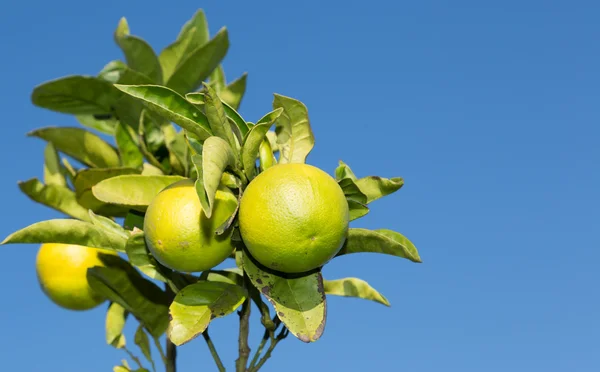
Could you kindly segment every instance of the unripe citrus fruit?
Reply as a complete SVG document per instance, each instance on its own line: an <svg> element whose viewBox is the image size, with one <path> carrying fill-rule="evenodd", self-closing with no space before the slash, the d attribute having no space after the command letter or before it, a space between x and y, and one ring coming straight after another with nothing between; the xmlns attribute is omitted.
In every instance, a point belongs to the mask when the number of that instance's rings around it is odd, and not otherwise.
<svg viewBox="0 0 600 372"><path fill-rule="evenodd" d="M287 273L300 273L314 269L323 265L332 258L341 249L347 234L349 218L348 204L342 189L332 177L316 167L304 164L280 164L267 169L250 182L243 195L240 206L239 221L241 236L250 253L258 262L271 269Z"/></svg>
<svg viewBox="0 0 600 372"><path fill-rule="evenodd" d="M107 255L117 255L116 252L77 245L47 243L41 245L37 255L36 264L37 276L43 291L53 302L62 307L73 310L87 310L95 307L102 303L105 299L93 291L87 280L87 269L96 266L106 266L99 256L100 254Z"/></svg>
<svg viewBox="0 0 600 372"><path fill-rule="evenodd" d="M162 190L154 199L147 209L144 222L144 230L146 242L150 251L159 262L172 269L184 272L194 272L208 270L222 262L230 255L234 248L231 241L232 229L221 235L216 235L215 230L227 220L235 210L237 205L237 200L234 194L225 187L220 187L217 191L211 217L207 218L202 209L194 184L194 180L187 179L175 183Z"/></svg>

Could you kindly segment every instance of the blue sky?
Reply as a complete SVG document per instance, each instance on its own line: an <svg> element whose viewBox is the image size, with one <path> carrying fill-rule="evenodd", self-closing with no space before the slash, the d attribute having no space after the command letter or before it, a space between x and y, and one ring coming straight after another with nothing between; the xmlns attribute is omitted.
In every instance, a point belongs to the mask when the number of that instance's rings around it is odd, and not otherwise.
<svg viewBox="0 0 600 372"><path fill-rule="evenodd" d="M425 263L419 265L387 256L353 255L335 260L323 270L327 278L362 277L388 297L392 308L361 300L330 298L326 331L318 343L307 345L291 337L278 346L265 371L400 371L423 372L452 371L599 371L600 299L597 294L599 253L600 191L600 128L600 50L599 3L590 1L442 1L296 2L189 2L106 1L99 3L57 0L12 2L0 13L3 130L0 149L2 165L0 233L2 237L29 224L61 215L32 202L19 192L15 181L42 175L43 142L24 135L34 128L52 125L77 125L73 118L32 107L28 97L35 84L69 74L95 74L108 61L122 57L111 37L120 17L127 16L132 32L145 38L158 50L175 38L181 25L201 6L206 10L213 33L225 24L230 31L231 49L223 65L229 80L249 71L249 86L240 112L252 122L269 110L273 92L296 97L307 104L317 144L307 161L332 173L341 158L359 175L403 176L406 184L398 193L372 204L371 213L353 226L397 229L415 242ZM33 267L37 246L1 246L3 261L0 278L3 284L1 353L5 370L79 372L108 371L126 355L104 344L104 306L86 313L67 312L53 305L39 290ZM236 355L237 320L233 317L215 321L211 328L215 344L231 369ZM204 343L199 339L180 348L180 371L216 370ZM255 346L262 335L255 318L252 341ZM127 334L132 342L134 326L131 321Z"/></svg>

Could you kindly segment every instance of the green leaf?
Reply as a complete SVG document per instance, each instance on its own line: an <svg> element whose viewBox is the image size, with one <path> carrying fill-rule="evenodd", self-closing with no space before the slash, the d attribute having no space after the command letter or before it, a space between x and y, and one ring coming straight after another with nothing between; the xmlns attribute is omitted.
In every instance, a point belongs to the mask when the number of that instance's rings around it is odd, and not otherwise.
<svg viewBox="0 0 600 372"><path fill-rule="evenodd" d="M88 281L93 290L112 301L119 304L138 319L154 337L161 337L168 325L168 296L155 284L145 279L125 261L115 256L105 256L107 267L94 267L88 270L87 275Z"/></svg>
<svg viewBox="0 0 600 372"><path fill-rule="evenodd" d="M105 65L98 75L98 78L107 81L111 83L116 83L120 78L123 72L128 68L126 64L119 60L113 60Z"/></svg>
<svg viewBox="0 0 600 372"><path fill-rule="evenodd" d="M126 245L126 252L131 264L137 267L138 269L149 277L163 282L167 281L162 272L164 269L149 252L145 240L144 233L141 231L134 231L129 238Z"/></svg>
<svg viewBox="0 0 600 372"><path fill-rule="evenodd" d="M314 145L314 137L310 125L306 106L301 102L295 99L280 95L274 94L273 109L283 108L283 112L276 124L277 141L279 145L280 155L279 163L304 163L307 157Z"/></svg>
<svg viewBox="0 0 600 372"><path fill-rule="evenodd" d="M119 349L125 347L125 338L123 334L123 331L128 313L122 306L117 303L111 303L107 311L105 324L106 332L106 340L107 344Z"/></svg>
<svg viewBox="0 0 600 372"><path fill-rule="evenodd" d="M123 52L128 66L132 69L141 73L149 77L156 83L162 83L162 70L158 59L151 46L145 41L138 37L130 35L129 27L125 18L122 17L115 32L115 40Z"/></svg>
<svg viewBox="0 0 600 372"><path fill-rule="evenodd" d="M247 73L244 73L241 77L235 80L228 85L223 89L220 92L221 99L234 109L238 110L240 105L246 89Z"/></svg>
<svg viewBox="0 0 600 372"><path fill-rule="evenodd" d="M226 80L223 67L224 66L220 65L218 67L214 69L210 76L210 84L214 89L217 93L219 93L225 88L226 84Z"/></svg>
<svg viewBox="0 0 600 372"><path fill-rule="evenodd" d="M19 182L19 188L24 193L32 200L38 203L42 204L59 211L69 216L83 220L88 222L89 218L87 209L81 206L76 199L75 193L65 186L53 185L45 185L35 178L24 182Z"/></svg>
<svg viewBox="0 0 600 372"><path fill-rule="evenodd" d="M214 88L207 84L204 85L206 90L204 107L207 119L214 135L221 138L229 143L232 148L236 148L236 142L220 98Z"/></svg>
<svg viewBox="0 0 600 372"><path fill-rule="evenodd" d="M347 199L349 210L349 220L351 221L355 220L364 216L369 213L369 208L365 205L361 203L354 200L348 199Z"/></svg>
<svg viewBox="0 0 600 372"><path fill-rule="evenodd" d="M189 172L189 149L186 142L185 137L185 133L182 131L176 133L170 141L167 141L167 147L169 151L171 159L171 164L174 169L178 173L182 175L187 176Z"/></svg>
<svg viewBox="0 0 600 372"><path fill-rule="evenodd" d="M324 287L326 295L332 295L350 297L354 297L374 301L382 304L386 306L390 306L389 301L382 295L365 281L357 278L342 278L344 279L332 280L324 280Z"/></svg>
<svg viewBox="0 0 600 372"><path fill-rule="evenodd" d="M154 85L114 85L120 90L139 100L151 111L177 124L202 140L207 138L212 134L207 119L202 112L180 95L168 88Z"/></svg>
<svg viewBox="0 0 600 372"><path fill-rule="evenodd" d="M238 112L224 101L221 99L222 106L228 118L232 120L235 124L239 130L243 137L246 135L249 129L248 125ZM187 93L185 97L191 103L198 106L203 107L205 103L205 93L201 92L193 92L191 93Z"/></svg>
<svg viewBox="0 0 600 372"><path fill-rule="evenodd" d="M246 297L245 291L242 287L222 282L199 281L184 288L178 293L170 307L170 311L171 321L167 333L170 340L178 346L190 341L205 331L212 318L223 317L235 311L244 301Z"/></svg>
<svg viewBox="0 0 600 372"><path fill-rule="evenodd" d="M203 210L207 218L211 218L215 195L226 167L236 167L236 156L230 145L224 140L215 136L211 136L204 142L203 149L203 156L197 154L192 156L192 161L196 167L198 178L195 185L201 204Z"/></svg>
<svg viewBox="0 0 600 372"><path fill-rule="evenodd" d="M58 112L77 115L102 115L111 114L113 107L120 95L118 91L113 88L112 84L106 81L95 77L87 76L69 76L46 82L34 88L31 97L32 103L37 106Z"/></svg>
<svg viewBox="0 0 600 372"><path fill-rule="evenodd" d="M138 168L142 166L144 159L143 155L140 151L136 142L134 139L134 135L131 131L130 127L124 125L121 122L117 127L115 133L115 139L121 160L121 165L125 167Z"/></svg>
<svg viewBox="0 0 600 372"><path fill-rule="evenodd" d="M114 135L116 127L119 122L114 115L110 114L104 115L77 115L75 116L78 122L84 126L109 135Z"/></svg>
<svg viewBox="0 0 600 372"><path fill-rule="evenodd" d="M145 357L152 366L152 369L155 370L154 362L152 358L149 338L144 330L144 326L140 324L137 329L134 336L134 342L140 349Z"/></svg>
<svg viewBox="0 0 600 372"><path fill-rule="evenodd" d="M340 159L339 164L335 171L336 181L340 181L344 179L352 179L350 180L355 181L359 180L357 178L349 166L342 161Z"/></svg>
<svg viewBox="0 0 600 372"><path fill-rule="evenodd" d="M210 41L197 47L183 60L180 63L168 80L166 86L172 89L180 94L184 94L195 90L199 88L203 81L207 79L215 68L217 68L225 56L229 46L227 29L223 28Z"/></svg>
<svg viewBox="0 0 600 372"><path fill-rule="evenodd" d="M153 176L131 175L123 175L104 180L92 187L92 192L97 199L106 203L129 207L137 210L144 211L158 193L163 189L172 184L185 178L178 176Z"/></svg>
<svg viewBox="0 0 600 372"><path fill-rule="evenodd" d="M118 251L125 251L126 240L121 235L108 232L104 229L87 222L70 219L54 219L35 223L8 236L0 244L37 243L53 243L74 244L97 248L112 249Z"/></svg>
<svg viewBox="0 0 600 372"><path fill-rule="evenodd" d="M103 229L108 232L120 235L125 239L128 239L130 235L127 231L122 228L119 224L112 220L106 217L99 215L97 215L92 211L90 209L89 214L92 224L98 227Z"/></svg>
<svg viewBox="0 0 600 372"><path fill-rule="evenodd" d="M83 129L70 127L48 127L35 130L27 134L36 137L52 143L57 151L64 153L74 158L91 167L105 168L118 166L120 162L118 155L113 147L94 134Z"/></svg>
<svg viewBox="0 0 600 372"><path fill-rule="evenodd" d="M326 321L326 300L323 285L323 279L320 272L313 273L302 277L294 278L286 278L261 270L253 261L245 251L243 257L243 267L252 283L274 306L280 320L284 323L291 333L303 342L313 342L319 339L323 333Z"/></svg>
<svg viewBox="0 0 600 372"><path fill-rule="evenodd" d="M366 252L386 254L408 259L414 262L422 262L415 246L405 237L399 233L386 229L370 230L359 228L350 228L346 241L343 247L337 255L338 256L346 254Z"/></svg>
<svg viewBox="0 0 600 372"><path fill-rule="evenodd" d="M130 230L134 230L134 228L138 228L139 230L143 230L144 220L144 213L133 210L131 210L125 217L123 225L125 229Z"/></svg>
<svg viewBox="0 0 600 372"><path fill-rule="evenodd" d="M279 118L283 111L283 109L279 108L269 113L259 120L250 130L244 141L242 148L242 162L245 174L250 181L256 175L256 168L255 163L259 153L259 149L261 144L265 138L266 133L273 124Z"/></svg>
<svg viewBox="0 0 600 372"><path fill-rule="evenodd" d="M44 154L45 161L44 162L44 182L49 185L54 185L67 187L67 183L64 174L59 158L58 154L54 147L52 143L48 143L45 149Z"/></svg>
<svg viewBox="0 0 600 372"><path fill-rule="evenodd" d="M104 203L96 198L92 192L92 187L103 180L121 175L139 174L138 170L130 168L91 168L84 169L76 173L73 182L78 203L84 207L100 214L115 216L123 216L129 211L125 208Z"/></svg>
<svg viewBox="0 0 600 372"><path fill-rule="evenodd" d="M196 28L192 27L178 37L178 39L160 52L159 59L163 72L163 77L166 82L169 79L182 59L185 57L185 53L188 47L193 40L196 32Z"/></svg>
<svg viewBox="0 0 600 372"><path fill-rule="evenodd" d="M383 178L376 176L370 176L359 179L356 183L360 189L367 197L367 204L382 197L390 194L396 191L402 187L404 183L403 179L398 177L389 179Z"/></svg>

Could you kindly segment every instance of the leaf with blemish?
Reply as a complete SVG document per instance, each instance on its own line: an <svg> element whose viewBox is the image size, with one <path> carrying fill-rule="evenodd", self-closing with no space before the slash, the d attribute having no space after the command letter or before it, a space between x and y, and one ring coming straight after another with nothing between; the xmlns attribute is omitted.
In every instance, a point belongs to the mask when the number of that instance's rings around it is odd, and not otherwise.
<svg viewBox="0 0 600 372"><path fill-rule="evenodd" d="M286 278L264 271L255 264L247 252L244 252L242 260L244 269L254 286L272 303L279 318L294 336L304 342L313 342L319 339L323 333L326 321L326 300L323 285L323 279L320 272L313 273L302 277L294 278Z"/></svg>
<svg viewBox="0 0 600 372"><path fill-rule="evenodd" d="M377 302L390 307L389 301L381 294L367 283L367 282L357 278L342 278L344 279L330 280L324 280L324 289L326 294L339 296L360 298Z"/></svg>

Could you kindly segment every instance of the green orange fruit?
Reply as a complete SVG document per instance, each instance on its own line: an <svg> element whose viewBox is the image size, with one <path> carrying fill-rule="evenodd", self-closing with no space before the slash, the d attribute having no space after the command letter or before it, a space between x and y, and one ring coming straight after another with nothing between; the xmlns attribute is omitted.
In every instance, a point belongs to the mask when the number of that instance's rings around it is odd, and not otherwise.
<svg viewBox="0 0 600 372"><path fill-rule="evenodd" d="M194 180L187 179L175 183L162 190L153 200L146 212L144 223L144 230L146 242L151 253L160 263L174 270L185 272L194 272L208 270L222 262L230 255L234 248L231 240L232 228L219 236L214 231L225 222L233 213L237 206L237 198L227 187L221 187L217 190L211 218L207 218L202 209L194 184Z"/></svg>
<svg viewBox="0 0 600 372"><path fill-rule="evenodd" d="M330 175L316 167L305 164L279 164L267 169L250 182L244 193L240 204L239 223L242 238L251 255L260 263L268 268L287 273L301 273L320 267L333 258L343 245L347 235L349 219L349 212L347 200L340 186Z"/></svg>

